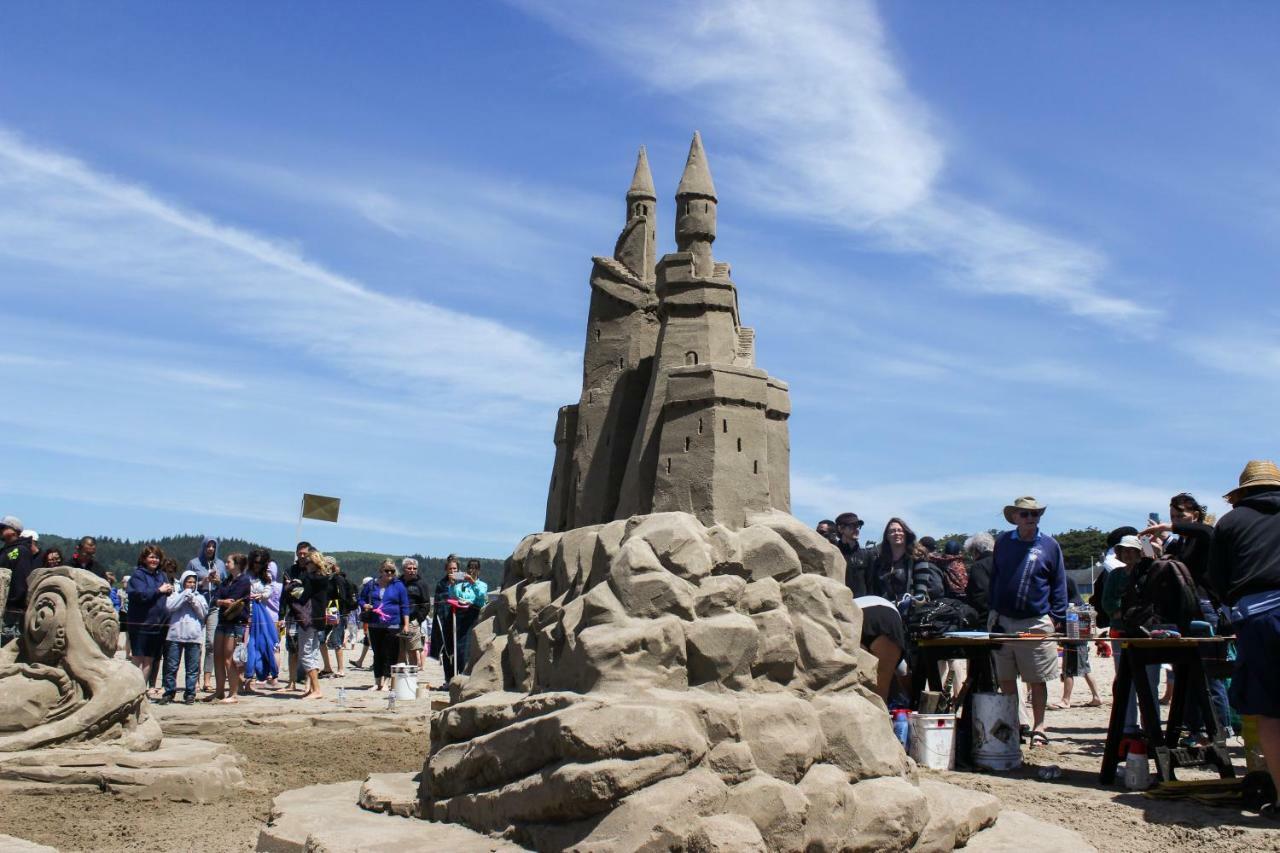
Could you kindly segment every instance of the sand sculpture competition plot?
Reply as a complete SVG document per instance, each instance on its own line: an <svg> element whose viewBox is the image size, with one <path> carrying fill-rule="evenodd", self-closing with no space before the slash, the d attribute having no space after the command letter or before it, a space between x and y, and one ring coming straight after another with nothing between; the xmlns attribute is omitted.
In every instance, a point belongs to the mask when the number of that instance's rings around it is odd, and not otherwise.
<svg viewBox="0 0 1280 853"><path fill-rule="evenodd" d="M948 850L996 819L996 799L936 783L919 784L873 688L874 659L859 646L861 615L843 581L845 564L838 550L789 514L788 386L754 366L754 333L741 325L729 265L712 259L717 198L700 139L695 136L677 194L676 252L654 262L656 197L643 149L627 199L627 221L612 258L594 258L581 399L559 411L545 533L528 536L508 560L502 587L475 629L470 674L452 682L452 705L435 717L420 789L422 816L501 834L540 850L714 849L719 850Z"/></svg>
<svg viewBox="0 0 1280 853"><path fill-rule="evenodd" d="M130 661L114 658L119 632L119 619L109 597L107 582L81 568L63 567L38 569L30 574L27 607L20 637L0 650L0 791L37 789L106 790L144 798L160 797L206 803L244 784L234 751L227 746L189 738L163 738L161 728L149 712L143 675ZM8 570L0 570L0 596L8 585Z"/></svg>

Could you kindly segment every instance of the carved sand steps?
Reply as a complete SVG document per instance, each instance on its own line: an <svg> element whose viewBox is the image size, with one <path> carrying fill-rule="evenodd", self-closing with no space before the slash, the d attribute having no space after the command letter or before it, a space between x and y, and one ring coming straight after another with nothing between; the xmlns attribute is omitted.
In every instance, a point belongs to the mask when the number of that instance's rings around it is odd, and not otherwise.
<svg viewBox="0 0 1280 853"><path fill-rule="evenodd" d="M0 793L18 791L110 792L138 799L165 799L183 802L206 803L216 801L245 786L238 763L238 753L228 745L187 738L173 737L165 739L157 750L141 752L110 744L76 747L52 748L0 754Z"/></svg>
<svg viewBox="0 0 1280 853"><path fill-rule="evenodd" d="M385 853L388 849L400 853L435 853L446 850L456 853L503 853L522 850L509 843L456 825L435 823L401 815L416 796L415 773L375 774L364 782L356 781L310 786L283 792L274 799L269 824L260 831L256 849L265 853ZM380 810L372 811L362 807L366 802Z"/></svg>

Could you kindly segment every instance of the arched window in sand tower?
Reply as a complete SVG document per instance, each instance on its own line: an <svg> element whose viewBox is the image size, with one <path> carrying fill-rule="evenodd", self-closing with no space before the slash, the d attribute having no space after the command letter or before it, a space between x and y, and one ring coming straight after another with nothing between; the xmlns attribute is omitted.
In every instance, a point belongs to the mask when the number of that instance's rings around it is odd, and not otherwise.
<svg viewBox="0 0 1280 853"><path fill-rule="evenodd" d="M685 355L685 365L696 365L699 363L698 356L696 351L688 351Z"/></svg>
<svg viewBox="0 0 1280 853"><path fill-rule="evenodd" d="M687 435L684 440L684 451L687 452L691 449L691 438Z"/></svg>

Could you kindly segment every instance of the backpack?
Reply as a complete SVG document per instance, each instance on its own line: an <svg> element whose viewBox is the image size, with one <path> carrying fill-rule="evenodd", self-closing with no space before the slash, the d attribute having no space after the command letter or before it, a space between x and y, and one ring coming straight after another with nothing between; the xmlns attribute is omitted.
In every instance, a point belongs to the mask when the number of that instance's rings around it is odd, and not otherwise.
<svg viewBox="0 0 1280 853"><path fill-rule="evenodd" d="M1192 574L1185 564L1175 559L1161 559L1152 562L1145 572L1134 579L1122 598L1122 620L1128 630L1136 633L1161 625L1173 625L1184 635L1188 633L1191 621L1204 618Z"/></svg>
<svg viewBox="0 0 1280 853"><path fill-rule="evenodd" d="M340 613L345 614L350 612L356 608L357 602L356 592L353 583L343 574L335 574L336 588L335 593Z"/></svg>
<svg viewBox="0 0 1280 853"><path fill-rule="evenodd" d="M918 639L937 637L953 631L973 630L980 627L980 617L977 611L966 603L957 599L944 598L924 601L912 601L904 619L907 636Z"/></svg>

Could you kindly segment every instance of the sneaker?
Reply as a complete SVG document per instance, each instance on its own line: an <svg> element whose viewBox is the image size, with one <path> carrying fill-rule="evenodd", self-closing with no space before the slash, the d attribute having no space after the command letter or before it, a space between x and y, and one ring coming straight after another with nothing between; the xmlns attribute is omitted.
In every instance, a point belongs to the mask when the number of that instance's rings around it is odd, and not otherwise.
<svg viewBox="0 0 1280 853"><path fill-rule="evenodd" d="M165 694L159 698L154 700L154 704L161 705L165 705L169 704L174 700L172 695Z"/></svg>
<svg viewBox="0 0 1280 853"><path fill-rule="evenodd" d="M183 698L183 703L187 705L191 705L195 703L196 699L195 695L188 695Z"/></svg>

